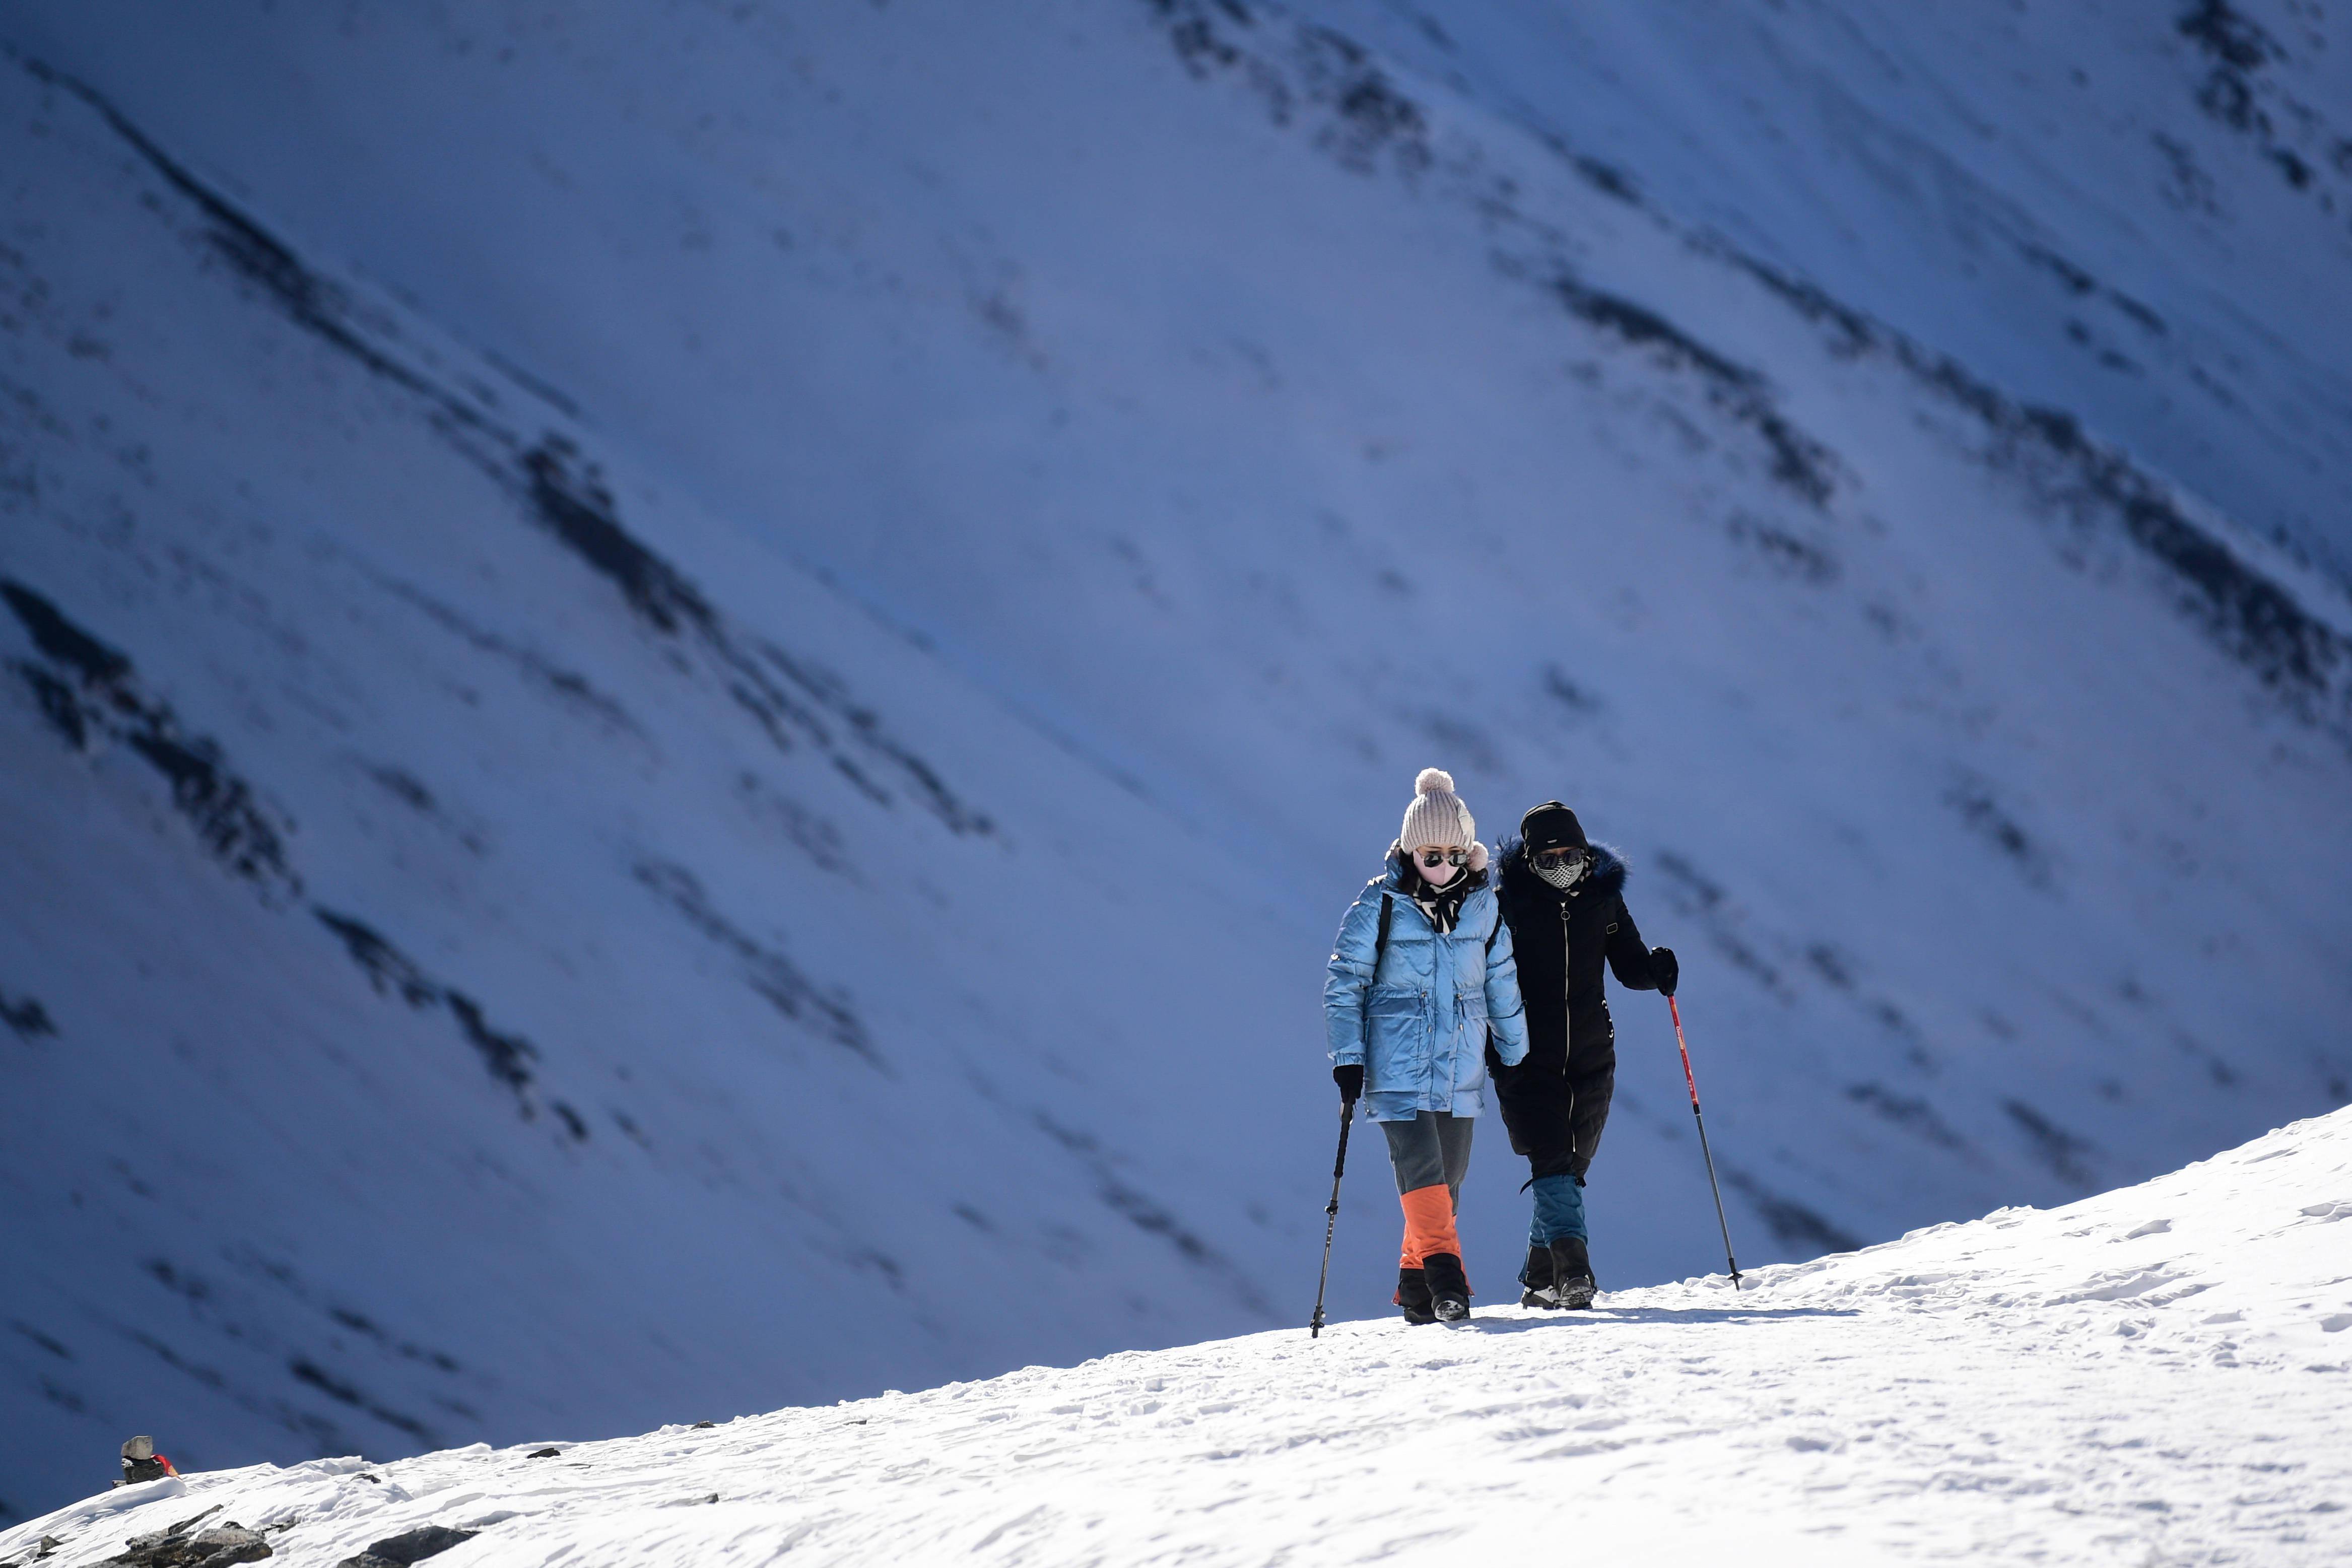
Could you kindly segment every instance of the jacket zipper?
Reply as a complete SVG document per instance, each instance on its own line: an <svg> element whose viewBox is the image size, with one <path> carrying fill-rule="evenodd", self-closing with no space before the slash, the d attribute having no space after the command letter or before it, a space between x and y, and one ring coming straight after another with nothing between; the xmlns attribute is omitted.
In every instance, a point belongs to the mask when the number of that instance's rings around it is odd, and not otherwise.
<svg viewBox="0 0 2352 1568"><path fill-rule="evenodd" d="M1570 1084L1568 1114L1568 1125L1571 1160L1575 1155L1575 1094L1568 1070L1572 1045L1572 943L1570 937L1570 915L1568 902L1563 901L1560 906L1563 954L1563 1078Z"/></svg>
<svg viewBox="0 0 2352 1568"><path fill-rule="evenodd" d="M1560 907L1560 917L1563 954L1563 1076L1567 1076L1567 1065L1572 1047L1572 945L1570 939L1570 916L1568 905L1563 902Z"/></svg>

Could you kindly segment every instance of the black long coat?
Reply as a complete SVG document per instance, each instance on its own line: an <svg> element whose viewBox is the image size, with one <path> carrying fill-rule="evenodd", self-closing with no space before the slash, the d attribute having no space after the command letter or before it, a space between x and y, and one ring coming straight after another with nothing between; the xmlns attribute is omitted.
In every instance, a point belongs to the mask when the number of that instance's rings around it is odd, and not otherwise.
<svg viewBox="0 0 2352 1568"><path fill-rule="evenodd" d="M1494 1075L1499 1104L1515 1151L1528 1157L1533 1176L1570 1174L1581 1181L1596 1152L1612 1096L1615 1062L1613 1027L1604 993L1603 960L1628 989L1656 989L1650 955L1622 896L1629 867L1606 846L1594 845L1592 867L1566 893L1538 878L1515 837L1498 844L1499 900L1516 953L1529 1048L1522 1063Z"/></svg>

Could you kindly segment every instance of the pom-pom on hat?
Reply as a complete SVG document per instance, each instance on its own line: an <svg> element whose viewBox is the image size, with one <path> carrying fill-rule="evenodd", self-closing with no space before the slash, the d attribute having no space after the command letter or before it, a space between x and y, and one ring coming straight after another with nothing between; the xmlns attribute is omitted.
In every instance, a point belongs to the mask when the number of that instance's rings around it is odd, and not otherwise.
<svg viewBox="0 0 2352 1568"><path fill-rule="evenodd" d="M1423 845L1469 849L1475 845L1475 821L1466 806L1454 792L1453 777L1439 768L1430 768L1423 769L1415 780L1416 796L1405 811L1399 839L1400 846L1409 851Z"/></svg>

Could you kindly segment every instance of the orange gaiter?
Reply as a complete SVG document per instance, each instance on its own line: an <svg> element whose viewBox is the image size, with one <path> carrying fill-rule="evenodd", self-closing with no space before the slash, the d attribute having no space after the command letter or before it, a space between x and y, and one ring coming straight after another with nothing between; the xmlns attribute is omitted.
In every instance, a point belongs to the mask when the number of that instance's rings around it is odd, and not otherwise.
<svg viewBox="0 0 2352 1568"><path fill-rule="evenodd" d="M1448 1186L1440 1182L1402 1194L1399 1199L1406 1220L1400 1267L1410 1269L1421 1268L1426 1256L1435 1253L1460 1255L1452 1194Z"/></svg>

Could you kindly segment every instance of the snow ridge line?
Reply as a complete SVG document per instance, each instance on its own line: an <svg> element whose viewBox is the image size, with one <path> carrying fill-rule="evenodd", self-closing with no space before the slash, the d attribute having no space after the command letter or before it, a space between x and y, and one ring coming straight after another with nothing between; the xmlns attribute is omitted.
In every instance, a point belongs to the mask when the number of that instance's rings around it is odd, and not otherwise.
<svg viewBox="0 0 2352 1568"><path fill-rule="evenodd" d="M1976 417L1985 430L1984 459L2018 472L2042 502L2057 509L2076 532L2105 523L2172 575L2175 605L2237 662L2251 670L2295 716L2352 746L2352 636L2281 580L2247 560L2231 546L2219 527L2194 515L2212 509L2189 499L2176 484L2141 465L2122 449L2097 438L2065 410L2022 402L1968 371L1960 362L1801 280L1788 277L1717 236L1702 242L1811 322L1833 332L1832 350L1846 358L1881 355L1945 401Z"/></svg>
<svg viewBox="0 0 2352 1568"><path fill-rule="evenodd" d="M14 579L0 578L0 601L6 603L49 666L12 660L11 667L30 689L44 717L73 752L90 756L101 737L121 743L148 763L169 786L174 804L188 820L208 852L234 874L259 887L264 902L276 906L299 900L303 888L286 847L295 825L283 809L265 804L258 789L230 768L220 745L209 737L186 737L170 704L141 688L131 659L69 620L46 595Z"/></svg>
<svg viewBox="0 0 2352 1568"><path fill-rule="evenodd" d="M1242 0L1144 0L1168 30L1170 41L1189 75L1202 80L1217 70L1239 73L1263 101L1276 126L1290 127L1305 104L1323 109L1328 117L1315 134L1315 144L1350 172L1374 177L1385 163L1411 186L1441 164L1430 116L1422 102L1395 85L1402 74L1347 35L1325 26L1289 20L1292 36L1281 61L1253 51L1228 36L1229 26L1257 27L1257 18ZM1458 192L1487 224L1513 225L1540 237L1545 253L1533 262L1496 253L1496 267L1504 276L1541 287L1587 328L1655 355L1666 368L1696 377L1706 402L1732 422L1748 427L1769 452L1768 476L1811 509L1824 510L1835 491L1839 464L1828 445L1795 424L1765 374L1711 347L1643 304L1591 285L1568 262L1562 235L1517 209L1513 182L1489 174L1475 145L1447 167L1463 186ZM1582 181L1673 228L1643 204L1620 172L1590 159L1577 157L1555 139L1538 136L1548 151L1566 161Z"/></svg>
<svg viewBox="0 0 2352 1568"><path fill-rule="evenodd" d="M681 570L624 526L611 491L572 434L551 429L533 442L384 341L400 336L390 307L361 308L352 293L305 260L298 250L173 159L93 88L9 49L30 77L87 105L202 216L212 248L295 325L425 405L426 422L517 503L523 516L615 590L635 619L662 641L686 641L700 656L706 673L781 754L814 747L864 796L887 810L908 798L959 837L995 838L997 830L824 664L737 624ZM37 589L10 580L0 591L51 667L14 662L46 716L76 750L87 750L97 733L121 739L167 777L175 801L216 858L275 904L299 904L304 891L288 846L293 821L230 768L217 743L184 737L171 706L137 690L131 659L70 619ZM531 1063L541 1054L527 1038L488 1024L483 1007L463 990L425 976L393 942L356 915L321 904L311 911L382 992L448 1013L528 1120L536 1116ZM714 915L682 867L636 878L690 925L745 960L745 981L790 1021L845 1046L887 1074L888 1068L845 995L818 986L784 958ZM638 728L627 714L577 678L478 628L404 584L384 585L437 622L526 664L534 677L626 730ZM571 1140L585 1141L586 1125L569 1104L550 1102Z"/></svg>
<svg viewBox="0 0 2352 1568"><path fill-rule="evenodd" d="M76 755L92 756L101 737L120 742L151 765L171 787L173 803L190 821L205 850L232 874L257 886L265 906L280 909L302 903L303 884L287 845L295 823L280 808L265 805L263 791L232 768L221 746L210 737L185 737L170 705L141 689L132 660L69 619L46 596L12 579L0 578L0 600L15 613L49 667L17 659L9 665L29 686L46 719ZM355 917L313 904L310 913L338 939L380 994L395 994L415 1009L439 1007L456 1021L494 1080L513 1092L525 1121L536 1118L530 1063L541 1054L530 1040L490 1027L481 1005L466 993L432 979L386 938ZM0 1006L0 1018L26 1040L58 1032L44 1007L30 998L20 1008ZM575 1143L587 1141L586 1124L567 1103L550 1103Z"/></svg>
<svg viewBox="0 0 2352 1568"><path fill-rule="evenodd" d="M2352 631L2229 543L2226 521L2199 517L2213 510L2086 429L2074 413L2014 399L1943 353L1748 254L1717 234L1695 231L1654 206L1623 172L1575 152L1555 133L1503 120L1567 164L1579 179L1612 200L1632 206L1691 247L1745 273L1808 322L1826 329L1829 352L1844 359L1877 354L1984 427L1980 459L2018 475L2033 498L2075 537L2099 528L2116 532L2166 574L2171 603L2297 719L2352 747ZM1709 405L1754 431L1771 453L1770 476L1816 510L1826 510L1835 492L1836 455L1790 419L1765 377L1638 301L1591 287L1564 259L1562 235L1517 208L1512 183L1488 175L1476 151L1442 162L1426 107L1397 84L1410 77L1334 28L1293 19L1265 0L1144 0L1192 78L1236 73L1264 100L1276 125L1291 126L1302 103L1320 106L1330 117L1315 141L1352 172L1373 175L1383 161L1411 186L1447 161L1461 187L1453 192L1486 219L1538 236L1547 253L1534 259L1496 254L1497 270L1546 289L1588 327L1655 355L1664 366L1698 378ZM1289 24L1289 44L1253 47L1239 30L1267 37L1260 15ZM2153 314L2121 295L2118 303L2145 320ZM2074 552L2062 540L2062 558L2082 569Z"/></svg>
<svg viewBox="0 0 2352 1568"><path fill-rule="evenodd" d="M682 572L621 524L612 494L570 435L551 431L533 444L375 339L398 332L391 315L370 330L350 292L308 264L293 247L187 171L90 87L8 49L32 78L83 102L203 215L212 247L297 326L425 405L426 421L520 505L524 516L617 590L635 619L664 639L690 639L732 703L748 715L780 753L815 747L864 795L887 810L904 794L959 836L993 838L996 830L824 664L738 627ZM276 908L302 906L306 892L292 852L293 817L235 768L217 740L187 734L170 704L144 688L131 657L70 617L37 587L0 579L0 596L42 659L8 662L69 749L88 756L102 737L122 743L159 773L210 855ZM538 1047L522 1034L494 1025L485 1006L465 989L431 976L364 918L321 903L308 907L380 993L447 1016L527 1122L538 1119ZM845 993L815 983L782 956L715 915L683 867L636 879L688 925L744 959L744 981L790 1022L849 1049L887 1076L889 1069ZM459 633L524 663L539 680L632 732L634 720L581 680L467 623ZM26 1040L57 1032L47 1010L30 999L5 1014L9 1028ZM567 1102L546 1100L566 1142L586 1143L587 1123ZM440 622L457 614L396 582L383 586Z"/></svg>
<svg viewBox="0 0 2352 1568"><path fill-rule="evenodd" d="M713 678L782 753L805 741L825 753L835 768L877 804L893 808L900 792L959 836L992 837L994 822L959 797L932 765L887 729L878 716L818 660L792 653L732 621L688 575L626 528L598 466L583 457L577 433L551 428L532 440L404 358L383 340L399 336L392 307L371 305L384 319L370 322L349 290L303 257L296 248L167 153L95 89L39 61L5 49L34 78L82 100L204 216L215 250L299 327L427 404L429 423L520 505L525 516L618 591L631 611L655 632L695 643ZM527 382L551 407L564 400Z"/></svg>

